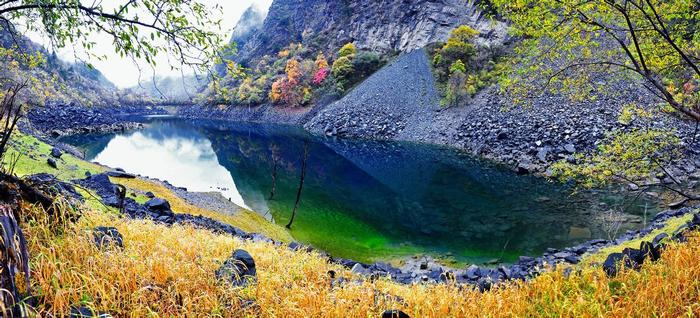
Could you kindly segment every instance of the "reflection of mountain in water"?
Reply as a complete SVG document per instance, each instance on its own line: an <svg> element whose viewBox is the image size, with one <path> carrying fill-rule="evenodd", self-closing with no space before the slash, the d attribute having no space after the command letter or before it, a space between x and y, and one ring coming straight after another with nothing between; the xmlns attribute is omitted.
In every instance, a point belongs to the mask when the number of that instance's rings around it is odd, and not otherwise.
<svg viewBox="0 0 700 318"><path fill-rule="evenodd" d="M297 190L304 142L310 142L308 169L296 229L310 233L348 233L374 243L374 232L381 236L380 241L388 241L391 248L408 245L430 252L450 252L475 259L524 254L539 253L547 247L559 247L592 237L608 237L605 223L595 216L608 209L621 198L610 195L583 195L571 196L566 187L529 176L518 176L512 172L460 154L451 150L406 143L337 140L313 137L294 127L207 121L159 120L141 133L140 138L162 142L175 140L193 147L202 146L210 152L196 159L203 162L216 161L194 179L204 179L212 175L230 175L248 206L263 214L269 212L281 224L288 220ZM334 237L320 238L316 236L312 242L321 248L330 248L330 244L350 246L358 237ZM268 200L272 184L272 173L276 162L277 169L276 191L273 200ZM95 138L91 147L98 148L105 143L103 138ZM179 169L196 169L201 162L191 162ZM353 231L345 231L354 221L364 224ZM641 226L627 221L622 229ZM134 161L136 166L144 164L122 155L121 160ZM373 244L362 244L372 251ZM134 139L135 135L121 137Z"/></svg>
<svg viewBox="0 0 700 318"><path fill-rule="evenodd" d="M572 228L584 228L591 232L591 236L607 237L605 230L591 215L606 208L582 196L570 196L566 188L531 176L517 176L513 172L489 165L449 150L410 144L328 140L307 137L302 134L279 133L274 129L261 129L257 127L236 127L234 134L208 134L220 158L229 159L222 162L233 174L244 197L254 197L259 202L251 203L254 207L267 208L267 202L258 200L266 197L271 187L272 148L277 146L283 172L277 182L278 200L291 200L297 185L303 143L302 138L313 139L301 216L306 206L321 205L336 212L347 213L369 224L394 240L411 242L415 244L440 245L453 250L468 247L490 250L512 249L521 252L536 252L550 246L571 244L569 233Z"/></svg>

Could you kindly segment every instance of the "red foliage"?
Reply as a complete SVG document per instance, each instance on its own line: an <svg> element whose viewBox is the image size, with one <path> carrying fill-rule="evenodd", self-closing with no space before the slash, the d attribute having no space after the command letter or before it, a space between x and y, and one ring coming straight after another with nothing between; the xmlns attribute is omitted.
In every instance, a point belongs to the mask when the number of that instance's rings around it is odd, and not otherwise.
<svg viewBox="0 0 700 318"><path fill-rule="evenodd" d="M326 80L330 72L329 68L327 67L323 67L325 68L320 68L314 75L312 81L313 85L319 86L320 85Z"/></svg>

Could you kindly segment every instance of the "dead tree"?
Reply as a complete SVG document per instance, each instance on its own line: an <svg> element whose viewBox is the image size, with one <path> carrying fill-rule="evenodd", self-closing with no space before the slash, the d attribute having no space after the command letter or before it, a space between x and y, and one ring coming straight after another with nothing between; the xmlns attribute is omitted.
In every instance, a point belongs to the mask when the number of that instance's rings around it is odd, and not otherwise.
<svg viewBox="0 0 700 318"><path fill-rule="evenodd" d="M296 215L297 210L299 206L301 196L303 187L309 153L309 142L305 140L302 161L300 180L299 186L297 190L297 193L295 202L291 217L289 222L286 226L287 229L291 229L292 224Z"/></svg>
<svg viewBox="0 0 700 318"><path fill-rule="evenodd" d="M268 199L268 200L272 200L274 197L276 189L276 184L278 171L279 161L280 161L279 154L279 150L276 144L272 144L270 148L271 152L272 166L272 170L271 175L272 181L270 193Z"/></svg>

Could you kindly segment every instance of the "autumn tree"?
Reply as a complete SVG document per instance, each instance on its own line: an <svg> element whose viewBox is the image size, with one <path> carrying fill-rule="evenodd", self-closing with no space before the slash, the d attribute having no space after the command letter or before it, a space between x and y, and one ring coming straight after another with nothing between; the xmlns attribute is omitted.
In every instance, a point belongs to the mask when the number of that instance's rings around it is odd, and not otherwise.
<svg viewBox="0 0 700 318"><path fill-rule="evenodd" d="M559 92L579 101L596 97L590 92L609 93L598 82L598 76L608 75L613 80L620 79L639 83L677 114L696 121L700 120L697 83L700 79L700 36L697 30L700 20L700 2L684 0L525 0L519 1L493 0L502 16L510 20L513 34L521 39L516 51L519 57L512 60L513 71L501 80L501 87L520 101L527 102L527 97L537 93ZM647 186L659 185L689 198L697 198L685 190L674 174L669 173L667 166L682 155L682 145L674 131L650 127L643 129L634 128L629 131L611 131L591 154L579 154L570 162L560 162L553 167L555 174L566 179L576 179L586 186L596 186L615 181L623 181ZM645 105L651 121L664 113L654 105ZM623 117L630 117L624 110Z"/></svg>
<svg viewBox="0 0 700 318"><path fill-rule="evenodd" d="M677 111L694 120L700 120L697 83L700 79L700 35L697 28L700 23L700 2L684 0L525 0L519 1L493 0L499 11L511 21L513 34L522 38L522 43L517 51L523 57L517 62L524 66L514 73L503 83L514 92L526 92L536 88L558 89L574 96L587 94L595 85L592 79L597 74L610 74L614 71L640 79L644 87Z"/></svg>

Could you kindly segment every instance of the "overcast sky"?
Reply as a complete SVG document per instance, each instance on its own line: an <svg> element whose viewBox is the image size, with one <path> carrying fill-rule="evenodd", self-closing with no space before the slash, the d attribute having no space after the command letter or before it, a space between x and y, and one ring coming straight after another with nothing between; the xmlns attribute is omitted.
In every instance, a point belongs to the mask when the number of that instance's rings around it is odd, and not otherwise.
<svg viewBox="0 0 700 318"><path fill-rule="evenodd" d="M105 60L94 60L88 61L91 63L105 75L108 79L121 88L129 87L137 85L139 80L139 67L130 59L122 58L115 54L110 36L106 35L102 35L94 41L97 41L96 53L100 55L105 55L109 58ZM261 8L268 8L273 0L201 0L201 2L211 5L212 7L217 4L223 8L223 14L221 34L226 41L228 41L233 28L244 11L254 3L258 4ZM157 75L168 76L181 76L181 71L174 71L170 69L170 64L166 56L159 55L157 62L157 66L155 71ZM150 66L143 67L140 76L142 81L148 80L153 74L153 70ZM74 60L74 54L72 50L64 49L58 52L61 57L66 60ZM28 34L29 37L36 42L43 44L48 43L37 34Z"/></svg>

